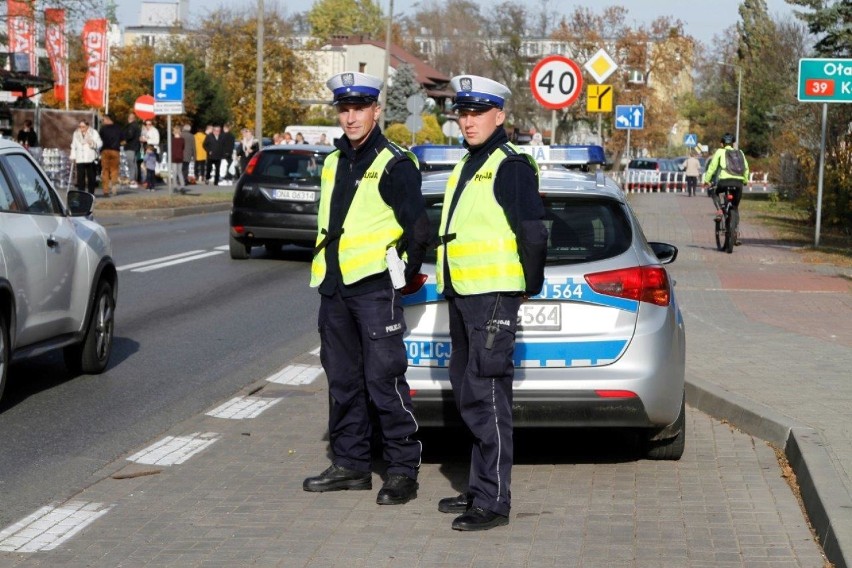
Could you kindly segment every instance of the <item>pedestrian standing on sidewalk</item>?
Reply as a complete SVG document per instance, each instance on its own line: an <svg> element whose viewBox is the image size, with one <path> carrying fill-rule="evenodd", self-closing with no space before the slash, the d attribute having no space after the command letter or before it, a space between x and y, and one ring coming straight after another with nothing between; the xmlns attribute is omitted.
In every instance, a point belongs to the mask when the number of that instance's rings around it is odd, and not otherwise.
<svg viewBox="0 0 852 568"><path fill-rule="evenodd" d="M172 181L177 185L172 190L176 192L185 190L186 183L183 174L183 168L185 145L180 126L175 125L172 129L172 136L171 145L172 154L170 158L170 173Z"/></svg>
<svg viewBox="0 0 852 568"><path fill-rule="evenodd" d="M684 163L683 167L685 174L687 185L687 189L689 197L694 196L701 171L701 163L695 155L691 154Z"/></svg>
<svg viewBox="0 0 852 568"><path fill-rule="evenodd" d="M387 140L376 123L382 110L378 103L382 80L356 71L335 75L327 82L344 136L337 140L336 149L326 157L322 171L317 236L310 283L321 294L318 322L321 344L320 356L329 384L329 439L333 457L331 466L317 476L304 479L304 491L367 490L372 489L371 456L372 424L370 406L376 408L387 469L384 483L375 500L381 505L403 504L417 497L421 443L413 437L419 428L413 414L409 387L406 381L407 353L402 338L406 330L400 289L406 282L393 282L388 269L387 255L398 254L409 261L401 278L407 282L418 272L429 241L429 223L421 190L421 177L416 157Z"/></svg>
<svg viewBox="0 0 852 568"><path fill-rule="evenodd" d="M148 191L154 191L156 184L156 170L158 163L158 158L156 148L150 144L146 146L146 151L143 163L146 175L145 180L145 186Z"/></svg>
<svg viewBox="0 0 852 568"><path fill-rule="evenodd" d="M81 120L72 136L71 153L71 161L75 164L77 179L77 189L94 194L97 183L96 163L101 145L101 140L97 131L92 128L87 120Z"/></svg>
<svg viewBox="0 0 852 568"><path fill-rule="evenodd" d="M130 187L134 188L138 187L138 183L142 181L140 175L140 166L142 157L140 137L141 135L141 128L135 114L131 112L128 114L127 123L123 130L124 152L126 164L127 164Z"/></svg>
<svg viewBox="0 0 852 568"><path fill-rule="evenodd" d="M99 132L102 142L102 147L100 152L101 174L101 180L103 191L103 197L109 198L113 189L117 191L117 187L119 182L120 158L120 154L122 135L122 129L115 123L112 114L106 114L103 118L103 124Z"/></svg>
<svg viewBox="0 0 852 568"><path fill-rule="evenodd" d="M196 158L195 147L195 139L191 131L191 124L184 124L182 128L181 134L184 144L182 167L183 178L187 184L193 182L194 174L190 177L190 164L193 164L193 170Z"/></svg>
<svg viewBox="0 0 852 568"><path fill-rule="evenodd" d="M503 107L511 93L506 86L484 77L468 75L454 77L449 84L456 93L453 108L459 115L459 124L468 152L455 167L447 182L439 230L436 270L437 290L447 298L451 345L449 376L456 405L474 440L467 493L439 500L439 512L460 514L452 523L452 529L467 531L485 530L508 524L511 504L510 482L513 459L513 419L512 412L515 339L519 307L527 297L539 294L544 280L544 266L547 249L547 231L543 223L544 207L539 192L538 167L533 159L511 144L503 127L506 117Z"/></svg>
<svg viewBox="0 0 852 568"><path fill-rule="evenodd" d="M213 125L207 125L204 131L199 130L194 134L195 142L195 154L196 158L195 167L195 173L196 183L200 183L207 184L208 170L208 154L204 144L207 136L213 132Z"/></svg>
<svg viewBox="0 0 852 568"><path fill-rule="evenodd" d="M215 186L219 186L221 163L224 157L222 146L222 133L220 125L213 125L211 131L206 135L204 143L204 148L207 154L207 165L209 173L209 182Z"/></svg>

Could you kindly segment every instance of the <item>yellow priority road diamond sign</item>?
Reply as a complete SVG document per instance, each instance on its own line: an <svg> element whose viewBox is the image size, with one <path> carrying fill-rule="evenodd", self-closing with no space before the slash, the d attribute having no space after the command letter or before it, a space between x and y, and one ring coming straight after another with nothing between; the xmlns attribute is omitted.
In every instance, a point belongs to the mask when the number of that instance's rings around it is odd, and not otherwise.
<svg viewBox="0 0 852 568"><path fill-rule="evenodd" d="M585 63L584 67L595 80L598 83L602 83L619 67L609 55L608 55L604 49L600 49Z"/></svg>
<svg viewBox="0 0 852 568"><path fill-rule="evenodd" d="M587 90L587 112L612 112L613 108L613 92L612 85L588 85Z"/></svg>

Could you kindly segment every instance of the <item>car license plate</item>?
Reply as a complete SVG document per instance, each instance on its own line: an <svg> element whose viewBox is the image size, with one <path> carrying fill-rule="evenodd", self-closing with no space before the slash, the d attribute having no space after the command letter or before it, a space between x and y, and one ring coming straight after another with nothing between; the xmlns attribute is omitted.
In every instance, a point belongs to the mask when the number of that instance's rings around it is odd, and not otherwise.
<svg viewBox="0 0 852 568"><path fill-rule="evenodd" d="M525 302L520 306L518 314L518 329L529 331L561 331L561 307L559 303L536 302Z"/></svg>
<svg viewBox="0 0 852 568"><path fill-rule="evenodd" d="M315 192L311 191L283 189L275 189L272 194L272 197L277 200L309 202L313 202L315 199Z"/></svg>

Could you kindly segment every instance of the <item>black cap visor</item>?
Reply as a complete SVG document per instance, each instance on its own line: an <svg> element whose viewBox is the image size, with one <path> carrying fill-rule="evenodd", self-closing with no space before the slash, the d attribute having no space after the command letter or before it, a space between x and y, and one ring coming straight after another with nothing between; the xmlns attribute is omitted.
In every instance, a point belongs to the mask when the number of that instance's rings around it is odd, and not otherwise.
<svg viewBox="0 0 852 568"><path fill-rule="evenodd" d="M466 97L462 98L456 97L452 108L454 110L463 110L486 111L493 108L502 109L502 107L487 99L474 97Z"/></svg>
<svg viewBox="0 0 852 568"><path fill-rule="evenodd" d="M348 96L343 96L332 101L331 105L335 106L343 104L368 105L378 101L376 97L358 94L354 93Z"/></svg>

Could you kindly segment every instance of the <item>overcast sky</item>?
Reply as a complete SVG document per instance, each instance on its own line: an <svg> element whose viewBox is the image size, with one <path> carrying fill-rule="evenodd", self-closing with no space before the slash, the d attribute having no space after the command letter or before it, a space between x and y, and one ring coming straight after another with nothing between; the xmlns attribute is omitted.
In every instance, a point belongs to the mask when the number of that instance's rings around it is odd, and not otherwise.
<svg viewBox="0 0 852 568"><path fill-rule="evenodd" d="M567 14L577 5L591 8L595 12L600 13L603 7L619 4L629 8L629 21L646 24L659 16L669 16L684 21L686 32L704 43L709 43L715 35L738 21L739 0L625 0L620 3L603 0L549 0L550 11ZM218 6L240 7L257 6L257 0L190 0L190 14L199 17ZM122 26L138 24L141 2L137 0L118 0L118 17ZM286 13L293 14L308 10L313 6L314 0L264 0L265 7L278 6ZM438 0L394 0L394 13L413 13L419 5L431 5ZM774 17L792 17L793 8L783 0L766 0L769 12ZM504 0L475 0L483 8L500 4ZM536 12L540 8L539 0L520 0ZM378 0L378 4L387 12L390 0Z"/></svg>

